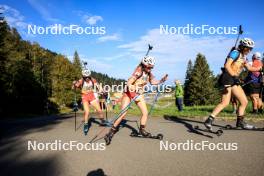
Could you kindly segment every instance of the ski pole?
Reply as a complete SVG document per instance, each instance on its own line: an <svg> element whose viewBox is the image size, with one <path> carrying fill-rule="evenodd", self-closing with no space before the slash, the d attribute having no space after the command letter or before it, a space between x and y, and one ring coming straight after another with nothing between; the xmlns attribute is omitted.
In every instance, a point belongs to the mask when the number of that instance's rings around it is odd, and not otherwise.
<svg viewBox="0 0 264 176"><path fill-rule="evenodd" d="M227 57L229 56L230 52L236 49L237 48L237 44L241 35L242 35L244 31L242 29L242 25L239 25L239 29L238 34L236 39L235 44L231 49ZM222 67L221 69L223 70L225 68Z"/></svg>
<svg viewBox="0 0 264 176"><path fill-rule="evenodd" d="M108 106L107 102L105 102L106 114L106 119L108 122Z"/></svg>
<svg viewBox="0 0 264 176"><path fill-rule="evenodd" d="M74 98L73 109L75 116L75 133L77 129L76 126L77 128L77 114L76 114L78 110L78 106L76 92L76 88L74 88Z"/></svg>
<svg viewBox="0 0 264 176"><path fill-rule="evenodd" d="M148 55L151 49L152 51L153 48L154 47L149 44L148 45L148 49L147 52L145 56L149 56Z"/></svg>
<svg viewBox="0 0 264 176"><path fill-rule="evenodd" d="M255 78L255 79L249 81L241 85L241 87L243 87L249 84L258 79L259 78ZM222 91L227 88L234 86L235 85L230 85L228 86L227 86L223 88L219 89L219 91ZM212 93L205 94L200 97L204 97L215 93L216 92L210 92ZM189 99L191 98L187 99L183 99L186 100L197 100L202 98L198 97L197 98Z"/></svg>
<svg viewBox="0 0 264 176"><path fill-rule="evenodd" d="M87 69L87 62L83 61L83 68L86 69Z"/></svg>
<svg viewBox="0 0 264 176"><path fill-rule="evenodd" d="M160 94L160 92L159 90L155 97L153 102L150 108L150 110L148 114L148 116L149 116L154 108L155 105L157 101Z"/></svg>
<svg viewBox="0 0 264 176"><path fill-rule="evenodd" d="M237 46L237 43L240 37L240 35L242 35L243 34L242 25L239 25L239 32L235 43L234 48L238 47Z"/></svg>
<svg viewBox="0 0 264 176"><path fill-rule="evenodd" d="M151 106L150 111L149 111L148 115L150 115L156 103L161 92L161 91L158 90L158 92L155 97L152 105ZM161 78L166 80L168 76L168 74L166 74L164 78ZM162 84L158 86L162 86L165 84Z"/></svg>

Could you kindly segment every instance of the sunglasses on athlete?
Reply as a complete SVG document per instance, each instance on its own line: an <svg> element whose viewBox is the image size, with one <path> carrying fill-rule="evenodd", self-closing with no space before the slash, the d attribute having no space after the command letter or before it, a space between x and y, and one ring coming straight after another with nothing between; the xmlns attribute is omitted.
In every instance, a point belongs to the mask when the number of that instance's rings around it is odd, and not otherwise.
<svg viewBox="0 0 264 176"><path fill-rule="evenodd" d="M90 79L90 77L83 77L84 80Z"/></svg>
<svg viewBox="0 0 264 176"><path fill-rule="evenodd" d="M147 66L144 68L149 69L153 69L153 66Z"/></svg>

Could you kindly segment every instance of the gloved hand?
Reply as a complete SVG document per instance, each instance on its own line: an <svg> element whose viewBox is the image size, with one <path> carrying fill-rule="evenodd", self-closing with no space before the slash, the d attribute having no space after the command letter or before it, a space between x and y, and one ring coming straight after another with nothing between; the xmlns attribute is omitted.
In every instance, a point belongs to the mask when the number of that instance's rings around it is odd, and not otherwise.
<svg viewBox="0 0 264 176"><path fill-rule="evenodd" d="M167 79L168 78L168 74L166 74L160 81L160 83L164 83Z"/></svg>
<svg viewBox="0 0 264 176"><path fill-rule="evenodd" d="M75 89L76 87L77 81L73 81L72 85L72 89Z"/></svg>

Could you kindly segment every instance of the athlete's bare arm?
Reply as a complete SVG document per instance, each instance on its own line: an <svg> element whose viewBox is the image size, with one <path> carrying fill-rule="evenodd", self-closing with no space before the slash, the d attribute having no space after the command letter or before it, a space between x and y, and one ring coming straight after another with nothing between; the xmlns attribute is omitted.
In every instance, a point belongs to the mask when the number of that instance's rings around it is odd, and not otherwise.
<svg viewBox="0 0 264 176"><path fill-rule="evenodd" d="M151 79L150 82L151 85L157 85L162 83L166 81L168 77L168 74L167 74L160 80Z"/></svg>
<svg viewBox="0 0 264 176"><path fill-rule="evenodd" d="M232 70L231 65L233 61L231 58L228 58L227 61L224 66L225 68L231 76L236 76L236 73Z"/></svg>
<svg viewBox="0 0 264 176"><path fill-rule="evenodd" d="M245 66L248 71L254 72L261 71L262 66L257 67L253 67L248 63L246 63Z"/></svg>
<svg viewBox="0 0 264 176"><path fill-rule="evenodd" d="M136 91L136 85L134 85L134 83L136 80L137 79L133 76L129 78L127 82L127 85L130 91Z"/></svg>

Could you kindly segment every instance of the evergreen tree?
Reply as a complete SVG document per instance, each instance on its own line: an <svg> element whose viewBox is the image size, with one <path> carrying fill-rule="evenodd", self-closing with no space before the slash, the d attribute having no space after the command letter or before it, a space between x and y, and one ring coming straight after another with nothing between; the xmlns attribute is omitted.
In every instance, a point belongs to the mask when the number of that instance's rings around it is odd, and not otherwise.
<svg viewBox="0 0 264 176"><path fill-rule="evenodd" d="M189 105L191 105L190 98L190 90L189 92L190 84L190 78L192 74L193 66L192 62L193 61L189 60L187 66L186 74L185 78L184 87L184 104L188 106Z"/></svg>
<svg viewBox="0 0 264 176"><path fill-rule="evenodd" d="M62 55L58 55L54 58L54 62L51 75L52 77L52 96L58 104L64 106L68 106L72 103L73 97L73 93L71 89L72 83L73 79L74 81L74 75L71 73L74 72L74 68L70 61L63 56Z"/></svg>
<svg viewBox="0 0 264 176"><path fill-rule="evenodd" d="M75 72L74 70L74 75L77 79L78 78L81 76L82 69L81 60L76 50L74 53L73 64Z"/></svg>
<svg viewBox="0 0 264 176"><path fill-rule="evenodd" d="M215 80L214 76L210 70L209 66L206 60L205 56L199 53L196 58L194 66L191 73L189 85L188 90L188 92L190 96L189 101L190 101L190 105L204 105L213 104L215 101L215 97L217 96L217 92L215 88Z"/></svg>
<svg viewBox="0 0 264 176"><path fill-rule="evenodd" d="M23 40L15 28L10 28L6 21L0 22L0 98L0 114L10 115L14 113L31 113L43 113L48 103L54 111L60 106L68 106L73 102L74 93L71 89L73 80L79 79L81 76L81 62L77 52L75 52L73 62L71 62L65 57L42 47L37 43L32 43ZM95 72L92 72L92 76L96 78L100 82L111 85L113 84L120 83L125 80L115 79L108 76L108 75Z"/></svg>

